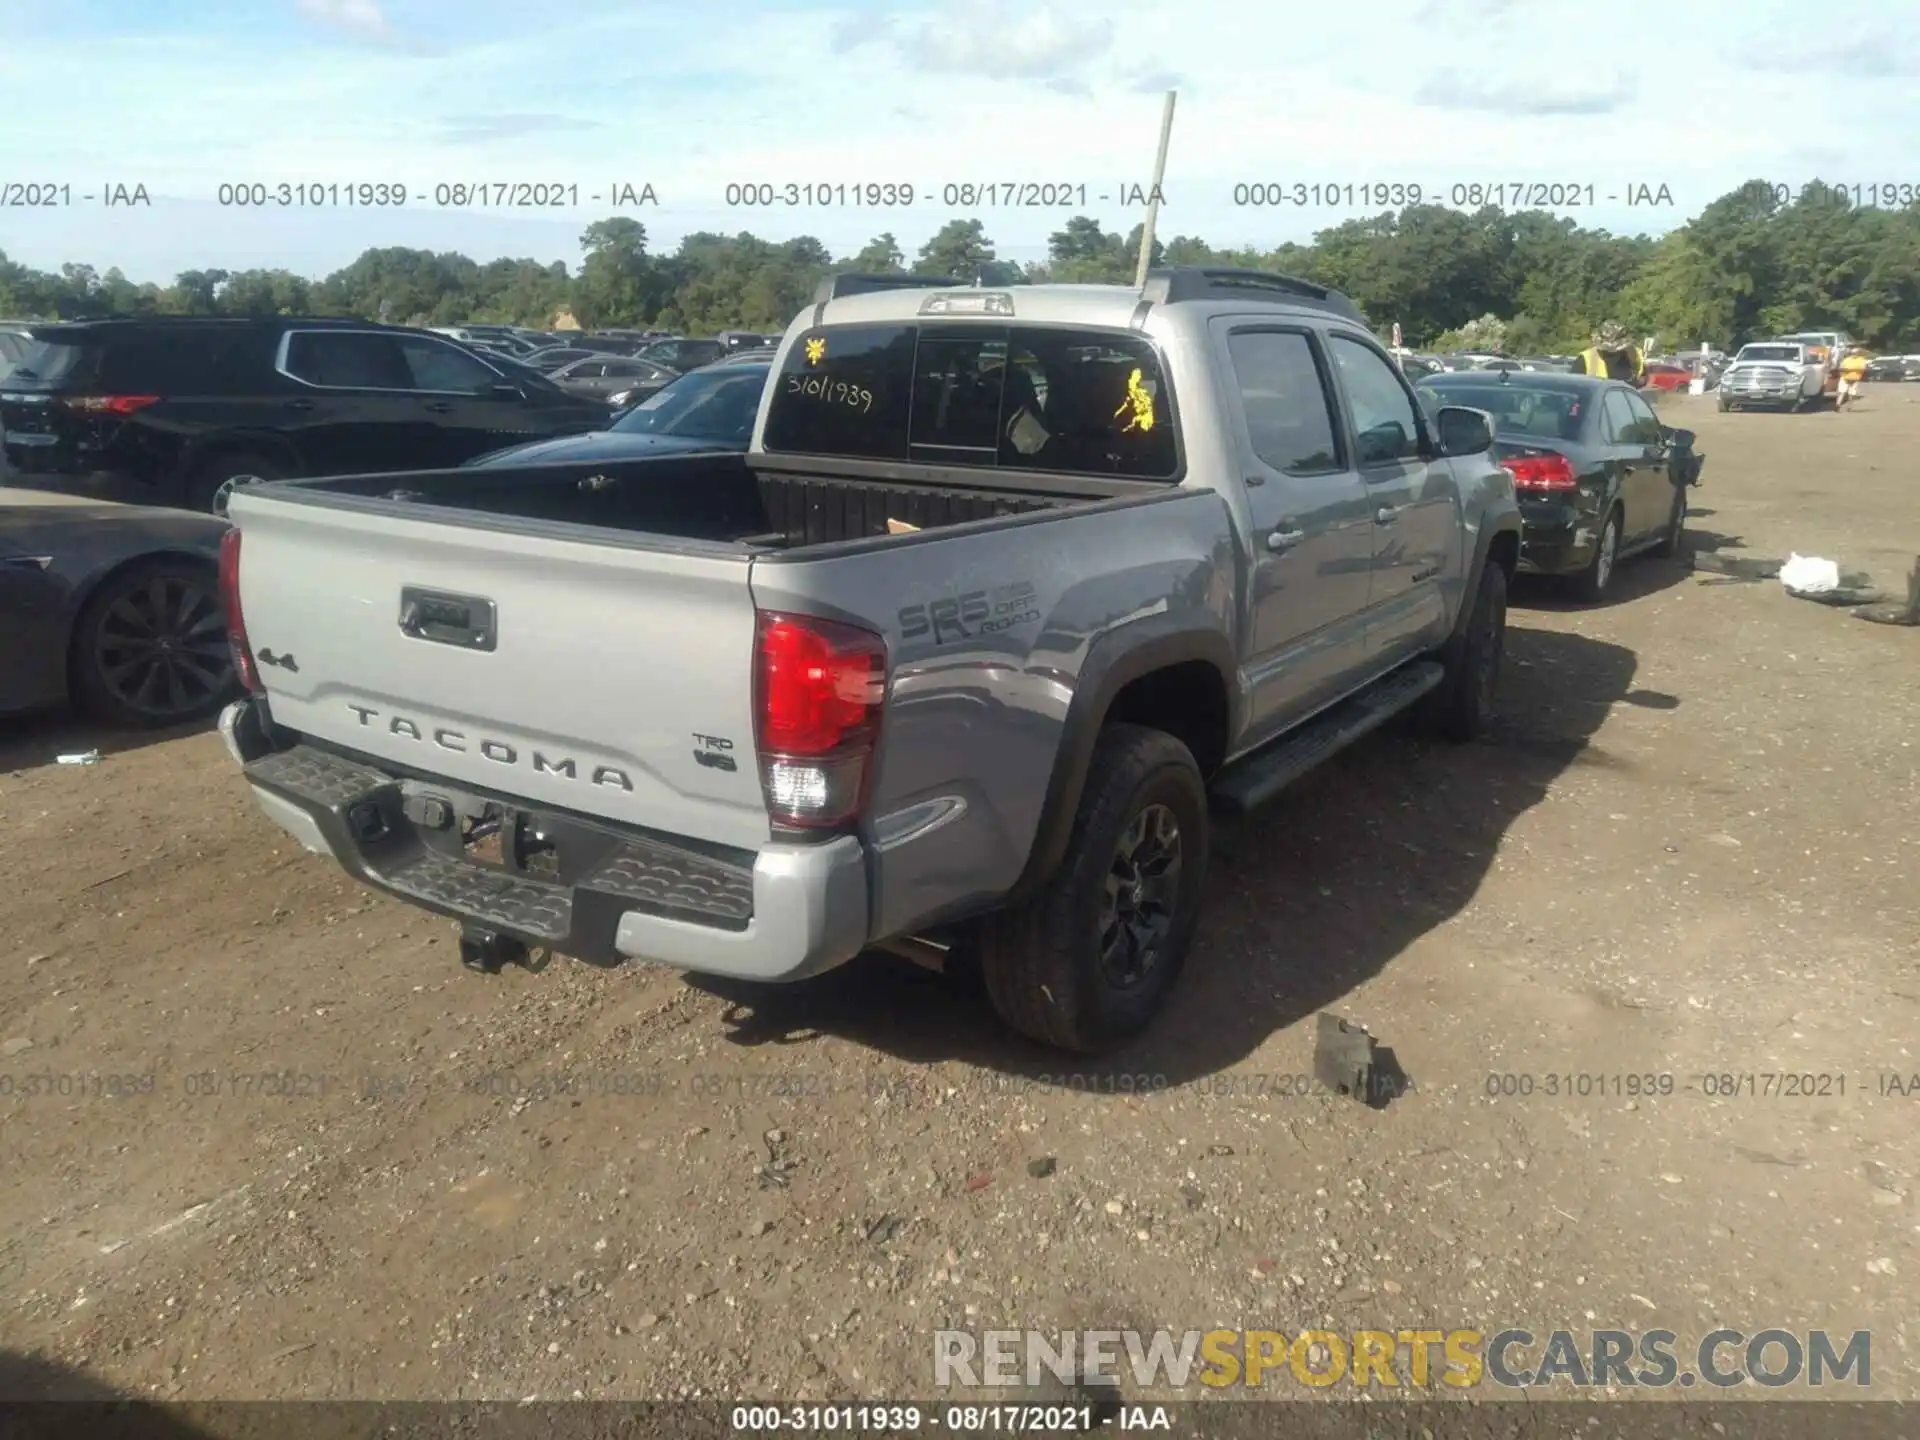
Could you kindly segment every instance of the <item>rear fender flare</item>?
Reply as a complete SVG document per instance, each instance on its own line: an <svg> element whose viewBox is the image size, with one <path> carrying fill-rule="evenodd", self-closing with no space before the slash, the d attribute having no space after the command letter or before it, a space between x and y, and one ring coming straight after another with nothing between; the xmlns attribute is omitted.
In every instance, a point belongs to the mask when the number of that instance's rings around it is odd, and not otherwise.
<svg viewBox="0 0 1920 1440"><path fill-rule="evenodd" d="M1065 856L1098 737L1115 698L1131 682L1162 668L1200 660L1218 670L1227 697L1229 738L1242 726L1242 701L1235 678L1238 669L1231 640L1222 630L1194 626L1190 618L1158 615L1103 634L1091 645L1079 671L1026 867L1007 898L1015 901L1035 891L1055 873Z"/></svg>
<svg viewBox="0 0 1920 1440"><path fill-rule="evenodd" d="M1460 602L1450 632L1450 639L1464 635L1478 591L1479 580L1497 537L1510 534L1514 537L1516 557L1522 534L1522 522L1517 507L1501 510L1483 520L1475 535L1473 552L1465 573Z"/></svg>

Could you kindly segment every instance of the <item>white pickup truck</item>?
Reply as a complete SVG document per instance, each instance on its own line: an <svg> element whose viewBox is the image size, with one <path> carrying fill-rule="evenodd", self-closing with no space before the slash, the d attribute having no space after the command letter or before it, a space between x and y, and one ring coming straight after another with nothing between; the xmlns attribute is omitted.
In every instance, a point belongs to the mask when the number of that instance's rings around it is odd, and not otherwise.
<svg viewBox="0 0 1920 1440"><path fill-rule="evenodd" d="M1745 345L1722 375L1718 387L1718 409L1723 412L1749 408L1800 409L1819 402L1824 392L1826 362L1804 343L1785 341L1771 341Z"/></svg>

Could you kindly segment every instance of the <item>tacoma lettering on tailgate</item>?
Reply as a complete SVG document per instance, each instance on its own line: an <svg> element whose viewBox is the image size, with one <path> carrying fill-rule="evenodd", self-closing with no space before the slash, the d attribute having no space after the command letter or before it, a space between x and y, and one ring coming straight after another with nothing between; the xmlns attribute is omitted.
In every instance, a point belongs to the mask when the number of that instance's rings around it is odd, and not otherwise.
<svg viewBox="0 0 1920 1440"><path fill-rule="evenodd" d="M456 753L476 752L489 760L506 765L528 765L537 773L575 780L580 779L578 762L573 757L551 757L536 749L530 749L524 754L514 745L492 738L476 738L451 728L428 726L400 715L384 715L384 724L376 725L374 720L384 712L348 703L348 708L357 715L363 727L384 729L387 733L434 745ZM634 787L629 776L619 768L603 765L592 768L589 783L633 792Z"/></svg>

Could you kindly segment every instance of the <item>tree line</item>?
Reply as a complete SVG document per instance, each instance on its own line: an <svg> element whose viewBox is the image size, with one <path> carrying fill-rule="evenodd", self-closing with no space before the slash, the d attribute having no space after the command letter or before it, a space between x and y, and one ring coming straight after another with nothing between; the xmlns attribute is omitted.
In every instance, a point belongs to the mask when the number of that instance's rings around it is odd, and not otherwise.
<svg viewBox="0 0 1920 1440"><path fill-rule="evenodd" d="M1413 347L1448 349L1468 334L1500 333L1510 354L1580 349L1598 323L1612 318L1675 349L1701 339L1728 346L1762 334L1838 326L1876 348L1920 350L1920 203L1898 211L1856 207L1818 189L1784 201L1771 184L1755 180L1713 201L1695 218L1660 238L1615 235L1545 211L1457 210L1427 204L1350 220L1276 249L1221 249L1190 235L1154 242L1154 263L1228 265L1294 274L1349 293L1384 335L1396 321ZM317 281L285 270L188 270L164 286L76 262L46 273L0 258L0 318L47 318L139 313L191 315L321 314L425 325L498 323L550 328L565 314L587 328L646 326L707 335L723 329L779 331L810 301L819 278L836 270L901 272L911 267L900 240L886 232L852 255L836 256L812 236L774 242L752 234L691 233L670 253L654 253L643 224L624 216L591 223L582 234L583 264L492 259L398 247L369 249L345 267ZM912 269L1001 287L1051 281L1131 282L1142 236L1106 231L1097 219L1075 215L1050 237L1046 262L1002 261L979 219L950 219L911 258Z"/></svg>

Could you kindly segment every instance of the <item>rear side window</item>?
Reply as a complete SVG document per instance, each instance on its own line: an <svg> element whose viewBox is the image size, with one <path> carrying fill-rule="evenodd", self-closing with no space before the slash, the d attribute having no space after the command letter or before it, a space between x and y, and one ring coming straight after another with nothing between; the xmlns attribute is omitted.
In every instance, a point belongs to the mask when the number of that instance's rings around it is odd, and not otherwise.
<svg viewBox="0 0 1920 1440"><path fill-rule="evenodd" d="M1627 401L1627 393L1621 390L1610 390L1605 396L1602 409L1603 428L1607 441L1614 444L1628 444L1637 443L1634 438L1635 417Z"/></svg>
<svg viewBox="0 0 1920 1440"><path fill-rule="evenodd" d="M285 367L288 373L313 385L340 388L406 390L413 388L413 378L398 344L393 336L364 332L301 331L290 334Z"/></svg>
<svg viewBox="0 0 1920 1440"><path fill-rule="evenodd" d="M827 327L806 332L795 342L774 385L763 443L772 451L949 465L1168 480L1178 475L1178 452L1165 380L1154 348L1139 336L1106 331L966 324Z"/></svg>
<svg viewBox="0 0 1920 1440"><path fill-rule="evenodd" d="M1228 337L1229 352L1240 391L1253 453L1265 464L1287 475L1306 475L1339 468L1331 400L1308 338L1299 332L1239 331Z"/></svg>
<svg viewBox="0 0 1920 1440"><path fill-rule="evenodd" d="M204 331L183 330L172 333L133 334L117 338L103 348L96 384L107 393L194 395L226 393L234 389L240 380L237 355L245 339L243 332L208 329Z"/></svg>

